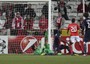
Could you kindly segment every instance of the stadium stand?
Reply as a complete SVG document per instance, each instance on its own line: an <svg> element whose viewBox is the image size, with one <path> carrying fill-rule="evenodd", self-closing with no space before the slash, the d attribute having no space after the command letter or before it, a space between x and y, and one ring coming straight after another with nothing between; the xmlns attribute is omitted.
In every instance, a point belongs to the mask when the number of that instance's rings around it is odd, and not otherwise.
<svg viewBox="0 0 90 64"><path fill-rule="evenodd" d="M38 47L37 42L38 44L41 43L41 39L45 37L45 33L48 28L48 5L47 1L41 1L37 2L36 0L36 2L32 1L10 1L4 2L6 1L2 2L1 0L0 5L0 36L8 36L8 46L7 44L8 48L7 46L8 50L8 53L23 53L20 47L22 39L26 37L27 37L27 40L28 39L32 38L30 39L37 39L37 41L36 41L34 46L33 44L29 51L26 51L30 53L35 51L35 47ZM16 40L12 38L15 37L16 39ZM45 39L46 41L48 38L47 36L47 39ZM27 41L28 44L30 41L28 42L28 40ZM28 35L30 37L28 38ZM43 16L45 17L42 17ZM44 38L43 40L44 41Z"/></svg>
<svg viewBox="0 0 90 64"><path fill-rule="evenodd" d="M0 29L10 29L12 31L13 28L12 28L12 22L14 18L17 18L15 17L18 11L23 19L24 21L26 19L27 20L26 16L27 17L27 14L29 14L33 16L33 13L30 13L32 11L33 12L34 11L35 12L35 15L34 18L32 18L32 21L33 23L31 23L31 24L29 23L28 24L30 24L30 25L28 25L29 26L31 25L32 26L32 29L28 29L31 30L33 32L32 30L35 30L38 29L38 30L42 30L39 28L39 20L40 20L41 16L43 14L42 10L45 4L48 2L0 2L0 24L2 24L2 26L0 26ZM29 5L31 5L32 10L28 12L28 11L26 11L28 8ZM47 12L45 11L47 15L49 14L47 13L48 11ZM16 31L20 29L15 29ZM46 15L45 16L47 18ZM14 24L13 25L15 27ZM31 25L31 24L33 24L33 25ZM44 11L45 9L43 10ZM45 25L48 26L48 25ZM48 8L47 9L48 10ZM19 20L21 20L19 19ZM25 11L26 11L26 12ZM47 19L48 20L48 19ZM15 21L15 20L14 20ZM23 22L23 21L22 21ZM25 22L26 23L26 22ZM43 23L44 24L44 23ZM46 28L47 29L47 28ZM23 29L24 30L24 29ZM44 29L45 30L45 29ZM12 32L11 32L12 33ZM12 35L12 34L11 35ZM24 34L23 34L24 35Z"/></svg>

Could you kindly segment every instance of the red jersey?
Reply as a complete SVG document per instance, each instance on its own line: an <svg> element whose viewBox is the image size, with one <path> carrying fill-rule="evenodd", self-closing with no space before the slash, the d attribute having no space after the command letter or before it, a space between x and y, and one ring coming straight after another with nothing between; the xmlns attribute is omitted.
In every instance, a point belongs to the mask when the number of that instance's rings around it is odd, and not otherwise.
<svg viewBox="0 0 90 64"><path fill-rule="evenodd" d="M80 28L78 24L74 23L68 25L68 29L70 30L70 36L78 36L79 35L78 31Z"/></svg>
<svg viewBox="0 0 90 64"><path fill-rule="evenodd" d="M23 24L24 22L22 17L17 18L16 16L13 20L12 25L14 25L13 28L16 29L23 29Z"/></svg>
<svg viewBox="0 0 90 64"><path fill-rule="evenodd" d="M40 19L39 24L40 29L47 29L48 27L48 20L46 19Z"/></svg>
<svg viewBox="0 0 90 64"><path fill-rule="evenodd" d="M56 22L58 27L62 26L61 25L62 17L58 17Z"/></svg>
<svg viewBox="0 0 90 64"><path fill-rule="evenodd" d="M24 20L24 29L28 30L32 29L33 25L33 20Z"/></svg>

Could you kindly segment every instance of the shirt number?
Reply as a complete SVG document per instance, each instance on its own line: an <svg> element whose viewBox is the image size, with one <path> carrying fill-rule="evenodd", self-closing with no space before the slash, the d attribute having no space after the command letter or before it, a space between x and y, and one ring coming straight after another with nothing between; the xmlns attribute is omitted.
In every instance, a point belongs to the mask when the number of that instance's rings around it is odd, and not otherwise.
<svg viewBox="0 0 90 64"><path fill-rule="evenodd" d="M76 26L72 26L71 28L71 32L77 32L77 27Z"/></svg>

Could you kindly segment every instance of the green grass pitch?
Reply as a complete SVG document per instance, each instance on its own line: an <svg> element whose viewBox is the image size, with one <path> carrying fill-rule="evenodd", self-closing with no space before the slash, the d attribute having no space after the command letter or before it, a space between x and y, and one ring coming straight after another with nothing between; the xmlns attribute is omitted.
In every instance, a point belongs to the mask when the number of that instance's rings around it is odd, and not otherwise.
<svg viewBox="0 0 90 64"><path fill-rule="evenodd" d="M0 64L90 64L90 56L85 56L87 57L81 56L72 56L68 55L56 56L39 56L33 55L29 55L21 54L23 55L19 54L10 54L8 55L0 55Z"/></svg>

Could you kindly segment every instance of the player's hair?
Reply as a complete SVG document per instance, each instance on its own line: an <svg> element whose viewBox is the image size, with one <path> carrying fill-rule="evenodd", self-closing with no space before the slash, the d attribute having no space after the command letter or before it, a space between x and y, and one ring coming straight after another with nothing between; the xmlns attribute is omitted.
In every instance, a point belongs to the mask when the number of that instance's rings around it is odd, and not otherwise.
<svg viewBox="0 0 90 64"><path fill-rule="evenodd" d="M90 17L89 16L88 12L86 12L82 15L86 18Z"/></svg>
<svg viewBox="0 0 90 64"><path fill-rule="evenodd" d="M72 23L74 23L75 22L75 18L72 18Z"/></svg>

